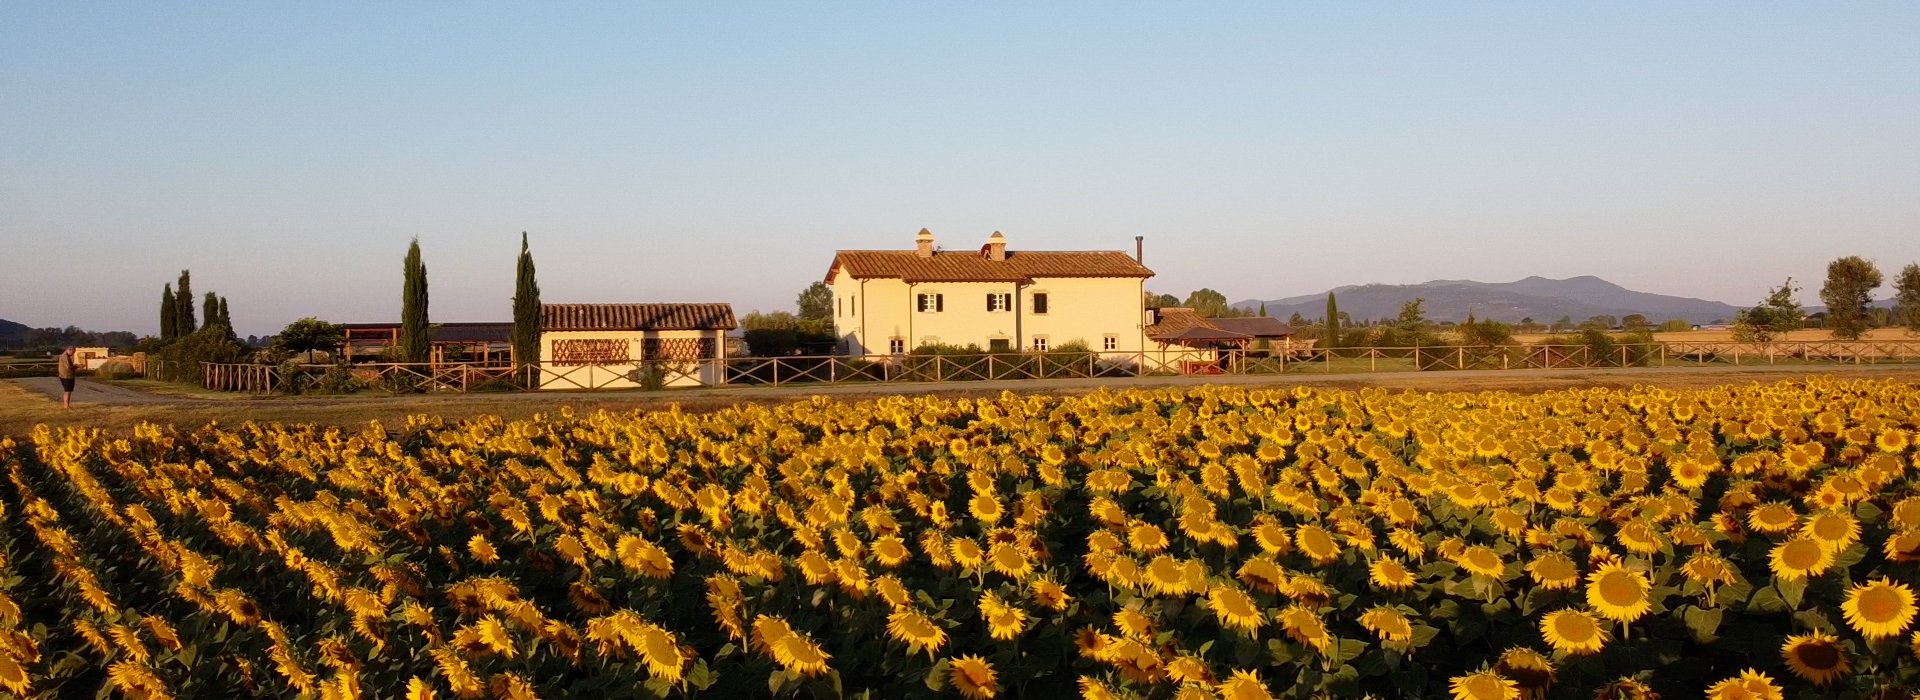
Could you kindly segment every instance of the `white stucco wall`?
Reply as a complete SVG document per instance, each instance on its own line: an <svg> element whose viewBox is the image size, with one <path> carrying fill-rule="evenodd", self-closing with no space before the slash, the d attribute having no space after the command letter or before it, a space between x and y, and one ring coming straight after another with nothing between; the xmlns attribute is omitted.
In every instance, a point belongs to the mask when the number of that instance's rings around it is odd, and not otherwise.
<svg viewBox="0 0 1920 700"><path fill-rule="evenodd" d="M542 369L540 385L542 389L639 388L639 384L627 378L640 368L645 339L689 339L712 338L717 351L724 360L725 345L724 330L705 331L554 331L542 333L540 342ZM555 341L570 339L614 339L627 341L629 362L597 365L555 365ZM715 386L724 382L724 368L718 359L679 361L671 365L687 371L689 376L673 376L667 386Z"/></svg>
<svg viewBox="0 0 1920 700"><path fill-rule="evenodd" d="M1031 284L959 282L909 284L897 279L858 280L840 271L829 284L835 293L835 327L845 353L856 355L888 355L892 338L904 338L907 351L930 342L991 349L993 339L1006 339L1012 349L1031 350L1035 337L1045 337L1053 349L1078 340L1094 351L1104 351L1104 337L1114 336L1114 352L1131 353L1144 349L1141 331L1144 280L1137 278L1043 278ZM943 311L918 312L917 297L921 294L943 294ZM1015 308L990 312L986 296L992 293L1012 294ZM1033 292L1046 292L1050 306L1045 314L1034 313Z"/></svg>

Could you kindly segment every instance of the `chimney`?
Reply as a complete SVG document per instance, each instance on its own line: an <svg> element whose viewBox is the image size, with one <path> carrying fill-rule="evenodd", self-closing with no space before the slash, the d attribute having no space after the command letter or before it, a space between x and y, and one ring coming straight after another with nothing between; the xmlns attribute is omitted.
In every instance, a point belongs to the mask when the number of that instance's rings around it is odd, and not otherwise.
<svg viewBox="0 0 1920 700"><path fill-rule="evenodd" d="M915 239L916 243L916 252L919 257L926 258L932 257L934 250L934 235L927 229L923 228L918 233Z"/></svg>
<svg viewBox="0 0 1920 700"><path fill-rule="evenodd" d="M1006 257L1006 240L1000 231L994 231L989 237L983 251L987 259L994 261L1004 261Z"/></svg>
<svg viewBox="0 0 1920 700"><path fill-rule="evenodd" d="M1144 236L1137 235L1135 238L1136 246L1136 253L1135 258L1137 264L1143 264L1143 250L1144 246L1143 242Z"/></svg>

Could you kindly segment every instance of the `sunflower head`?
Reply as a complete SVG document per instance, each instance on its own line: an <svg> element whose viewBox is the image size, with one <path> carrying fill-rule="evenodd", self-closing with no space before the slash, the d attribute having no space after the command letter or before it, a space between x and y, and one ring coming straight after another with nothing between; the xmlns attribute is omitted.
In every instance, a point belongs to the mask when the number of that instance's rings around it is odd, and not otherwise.
<svg viewBox="0 0 1920 700"><path fill-rule="evenodd" d="M1850 626L1870 640L1894 636L1903 632L1911 625L1916 615L1915 596L1910 587L1884 577L1870 583L1853 585L1842 605L1844 617Z"/></svg>
<svg viewBox="0 0 1920 700"><path fill-rule="evenodd" d="M1824 686L1851 670L1848 656L1836 637L1816 631L1811 633L1789 637L1782 647L1782 656L1789 669L1796 675L1817 685Z"/></svg>

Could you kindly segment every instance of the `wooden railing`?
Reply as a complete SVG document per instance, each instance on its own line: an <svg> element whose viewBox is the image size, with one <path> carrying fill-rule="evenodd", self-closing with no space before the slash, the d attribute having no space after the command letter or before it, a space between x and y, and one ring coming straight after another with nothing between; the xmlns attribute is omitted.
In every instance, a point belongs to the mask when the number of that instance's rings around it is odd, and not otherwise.
<svg viewBox="0 0 1920 700"><path fill-rule="evenodd" d="M685 360L643 364L665 386L778 386L823 384L999 381L1183 375L1259 375L1425 371L1557 369L1625 367L1877 364L1920 362L1920 341L1794 341L1770 343L1670 343L1620 344L1606 350L1585 345L1444 346L1389 348L1308 348L1274 353L1180 350L1129 352L987 353L955 355L821 356ZM406 392L550 389L594 391L640 387L639 366L568 365L529 363L520 365L376 363L349 366L355 378L368 385ZM203 387L216 390L268 394L287 387L282 366L203 364ZM296 365L307 381L331 369L332 365Z"/></svg>
<svg viewBox="0 0 1920 700"><path fill-rule="evenodd" d="M52 376L57 373L57 365L54 360L22 360L0 361L0 378L11 378Z"/></svg>

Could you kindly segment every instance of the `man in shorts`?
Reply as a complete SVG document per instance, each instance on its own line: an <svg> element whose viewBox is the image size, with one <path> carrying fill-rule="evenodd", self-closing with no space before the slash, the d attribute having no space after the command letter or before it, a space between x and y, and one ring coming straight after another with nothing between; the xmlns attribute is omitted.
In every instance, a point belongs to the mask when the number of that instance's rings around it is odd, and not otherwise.
<svg viewBox="0 0 1920 700"><path fill-rule="evenodd" d="M75 386L75 364L74 360L75 348L67 346L57 358L56 373L63 391L62 404L63 409L70 408L71 396Z"/></svg>

